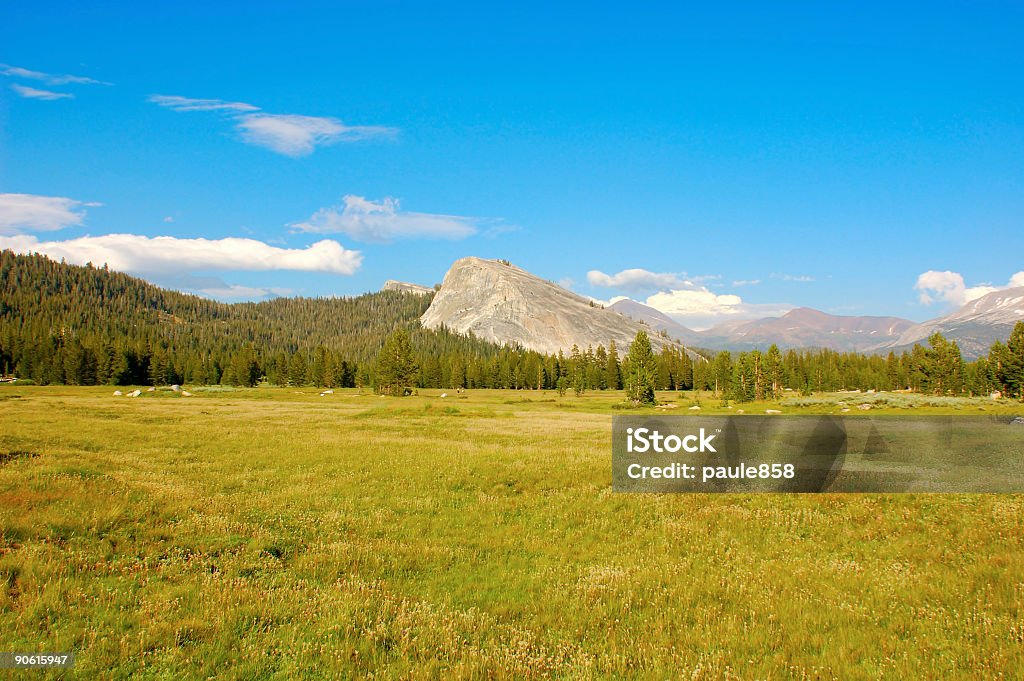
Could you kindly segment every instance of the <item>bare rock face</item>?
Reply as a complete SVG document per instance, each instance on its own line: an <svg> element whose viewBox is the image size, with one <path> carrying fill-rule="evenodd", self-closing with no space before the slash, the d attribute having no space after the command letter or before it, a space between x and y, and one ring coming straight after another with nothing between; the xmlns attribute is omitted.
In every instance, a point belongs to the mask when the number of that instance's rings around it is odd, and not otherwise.
<svg viewBox="0 0 1024 681"><path fill-rule="evenodd" d="M419 295L427 295L433 293L434 289L416 284L392 280L387 280L382 287L381 291L397 291Z"/></svg>
<svg viewBox="0 0 1024 681"><path fill-rule="evenodd" d="M420 322L427 328L445 327L460 334L471 333L482 339L505 345L515 344L544 353L568 352L574 344L583 349L616 342L620 355L625 354L637 332L642 329L647 332L655 349L668 345L679 346L675 341L660 336L652 329L609 309L605 309L587 299L504 261L468 257L456 261L446 275L441 287Z"/></svg>

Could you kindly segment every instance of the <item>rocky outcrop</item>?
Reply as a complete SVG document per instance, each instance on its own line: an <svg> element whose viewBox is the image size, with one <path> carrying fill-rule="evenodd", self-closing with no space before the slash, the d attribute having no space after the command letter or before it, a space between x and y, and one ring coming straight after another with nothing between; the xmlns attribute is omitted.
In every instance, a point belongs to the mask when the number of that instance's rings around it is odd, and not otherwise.
<svg viewBox="0 0 1024 681"><path fill-rule="evenodd" d="M546 353L568 352L574 344L583 349L615 342L622 356L639 330L646 330L657 350L667 345L680 346L676 341L660 335L655 330L504 261L468 257L456 261L447 273L441 286L421 321L426 328L444 327L461 334L472 334L479 338L501 344L520 346Z"/></svg>
<svg viewBox="0 0 1024 681"><path fill-rule="evenodd" d="M397 291L419 295L428 295L434 292L434 289L421 285L393 280L387 280L382 287L381 291Z"/></svg>

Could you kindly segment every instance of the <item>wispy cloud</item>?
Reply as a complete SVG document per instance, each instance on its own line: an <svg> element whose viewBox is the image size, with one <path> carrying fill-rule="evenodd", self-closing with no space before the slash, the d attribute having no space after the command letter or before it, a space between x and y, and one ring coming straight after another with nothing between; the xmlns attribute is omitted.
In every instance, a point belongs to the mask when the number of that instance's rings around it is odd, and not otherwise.
<svg viewBox="0 0 1024 681"><path fill-rule="evenodd" d="M960 273L949 271L935 271L931 270L920 274L914 288L920 292L919 297L920 302L924 304L943 303L958 307L975 300L989 293L1006 288L1024 286L1024 271L1013 274L1006 285L999 286L985 283L970 287L966 286L964 278Z"/></svg>
<svg viewBox="0 0 1024 681"><path fill-rule="evenodd" d="M70 198L23 194L7 193L0 195L0 234L13 234L32 231L52 231L83 224L85 216L84 208L98 206L102 204L78 201Z"/></svg>
<svg viewBox="0 0 1024 681"><path fill-rule="evenodd" d="M0 75L16 78L35 80L43 82L49 85L57 86L68 84L87 84L110 85L109 83L88 77L71 75L55 75L23 68L6 64L0 64Z"/></svg>
<svg viewBox="0 0 1024 681"><path fill-rule="evenodd" d="M759 285L762 281L758 279L741 279L739 280L733 280L732 285L738 287Z"/></svg>
<svg viewBox="0 0 1024 681"><path fill-rule="evenodd" d="M47 101L74 98L74 94L44 90L18 84L11 84L10 88L23 98L36 99Z"/></svg>
<svg viewBox="0 0 1024 681"><path fill-rule="evenodd" d="M100 236L88 236L60 241L42 241L31 235L0 237L0 248L8 248L20 253L36 252L75 264L92 263L97 266L105 264L116 270L142 275L175 274L210 271L262 271L281 270L351 275L359 269L363 256L357 251L346 249L335 240L323 240L301 249L278 248L257 240L241 238L207 239L201 238L190 239L167 236L152 237L129 234L109 234Z"/></svg>
<svg viewBox="0 0 1024 681"><path fill-rule="evenodd" d="M783 281L805 283L816 281L814 277L807 275L798 275L783 273L772 273L770 278L778 279Z"/></svg>
<svg viewBox="0 0 1024 681"><path fill-rule="evenodd" d="M293 231L326 234L345 234L357 240L367 242L387 242L401 238L428 238L461 239L477 233L477 219L459 216L401 211L399 201L393 198L386 198L376 203L359 196L349 195L344 197L344 207L321 208L306 221L290 225Z"/></svg>
<svg viewBox="0 0 1024 681"><path fill-rule="evenodd" d="M245 112L258 111L259 107L243 102L232 102L216 99L197 99L178 96L158 95L151 95L146 100L150 102L177 111L228 111Z"/></svg>
<svg viewBox="0 0 1024 681"><path fill-rule="evenodd" d="M269 149L275 152L292 157L308 156L318 147L340 142L354 142L368 139L394 136L399 131L395 128L383 126L350 126L336 118L293 114L276 114L264 112L258 106L243 102L235 102L216 99L200 99L169 95L151 95L147 101L178 112L207 111L220 112L231 117L242 141Z"/></svg>
<svg viewBox="0 0 1024 681"><path fill-rule="evenodd" d="M343 142L351 142L380 137L393 136L397 131L393 128L378 126L349 126L332 117L318 117L288 114L272 114L261 113L242 116L236 126L245 141L291 157L308 156L317 146Z"/></svg>

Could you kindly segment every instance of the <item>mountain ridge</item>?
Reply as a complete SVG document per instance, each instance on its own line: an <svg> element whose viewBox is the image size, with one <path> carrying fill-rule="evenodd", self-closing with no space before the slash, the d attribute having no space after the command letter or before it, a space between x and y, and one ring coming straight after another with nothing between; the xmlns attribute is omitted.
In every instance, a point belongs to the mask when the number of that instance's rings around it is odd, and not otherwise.
<svg viewBox="0 0 1024 681"><path fill-rule="evenodd" d="M894 342L872 349L876 351L900 351L911 348L915 343L924 343L931 334L938 332L949 340L957 342L965 357L976 357L987 353L993 342L1006 340L1017 321L1024 320L1024 287L1012 287L991 292L965 304L956 310L937 318L916 324L905 330Z"/></svg>

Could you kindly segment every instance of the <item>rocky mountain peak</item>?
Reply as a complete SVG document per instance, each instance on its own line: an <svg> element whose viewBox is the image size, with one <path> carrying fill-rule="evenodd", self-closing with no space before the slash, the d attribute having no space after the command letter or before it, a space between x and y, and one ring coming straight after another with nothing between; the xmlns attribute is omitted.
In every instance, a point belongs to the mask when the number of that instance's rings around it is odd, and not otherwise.
<svg viewBox="0 0 1024 681"><path fill-rule="evenodd" d="M583 349L615 342L621 354L625 353L638 330L645 329L658 350L666 345L680 345L676 341L663 336L653 329L535 275L506 261L467 257L456 261L447 273L439 290L420 322L429 329L443 326L462 334L472 333L480 338L502 344L516 344L545 353L568 352L574 344Z"/></svg>

